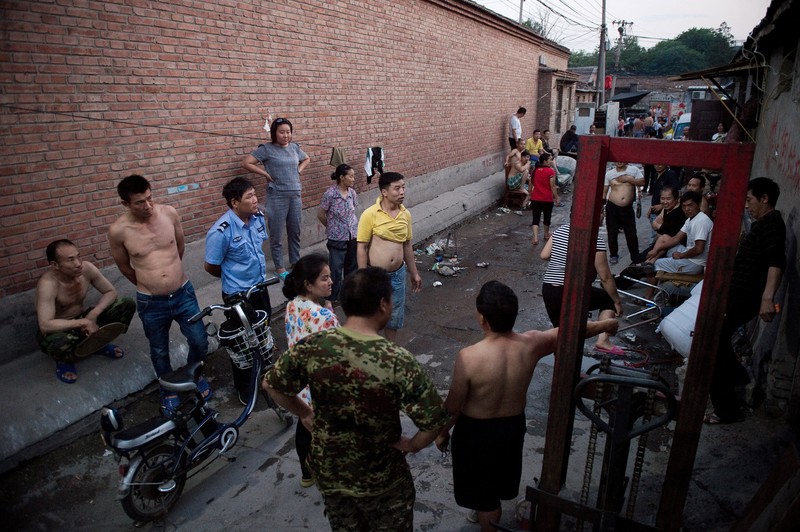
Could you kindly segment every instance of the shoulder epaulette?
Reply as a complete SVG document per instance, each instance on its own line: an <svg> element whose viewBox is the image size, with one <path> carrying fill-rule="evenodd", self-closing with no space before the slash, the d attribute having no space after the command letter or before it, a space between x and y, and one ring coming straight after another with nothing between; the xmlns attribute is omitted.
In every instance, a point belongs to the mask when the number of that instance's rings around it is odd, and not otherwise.
<svg viewBox="0 0 800 532"><path fill-rule="evenodd" d="M224 232L229 226L230 225L229 222L225 221L223 221L218 225L217 230L220 232Z"/></svg>

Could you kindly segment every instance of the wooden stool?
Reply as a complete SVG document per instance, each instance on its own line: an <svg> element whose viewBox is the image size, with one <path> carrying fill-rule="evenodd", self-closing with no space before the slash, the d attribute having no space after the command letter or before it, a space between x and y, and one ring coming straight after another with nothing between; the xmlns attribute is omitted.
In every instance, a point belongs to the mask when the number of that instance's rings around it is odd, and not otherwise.
<svg viewBox="0 0 800 532"><path fill-rule="evenodd" d="M656 284L659 284L663 282L669 282L678 287L684 287L688 288L703 280L705 274L693 274L671 273L663 271L656 271Z"/></svg>
<svg viewBox="0 0 800 532"><path fill-rule="evenodd" d="M529 192L523 188L512 190L508 187L508 182L509 168L505 168L505 172L504 185L505 191L503 203L505 207L510 208L516 205L518 205L520 209L524 209L527 205L528 201Z"/></svg>

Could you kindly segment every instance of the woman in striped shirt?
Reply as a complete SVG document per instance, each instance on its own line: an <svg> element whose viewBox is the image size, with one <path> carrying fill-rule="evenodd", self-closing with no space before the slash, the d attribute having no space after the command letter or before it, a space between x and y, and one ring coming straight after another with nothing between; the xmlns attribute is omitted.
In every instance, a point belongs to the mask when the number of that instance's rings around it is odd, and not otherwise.
<svg viewBox="0 0 800 532"><path fill-rule="evenodd" d="M550 260L543 280L542 294L548 315L554 327L558 327L560 319L569 240L570 224L565 224L554 231L540 254L541 259ZM596 271L600 279L603 289L591 285L589 310L599 310L599 320L622 316L622 306L615 282L609 266L605 243L599 235L597 239L594 264ZM624 355L623 349L610 343L609 335L601 332L596 339L595 350L615 355Z"/></svg>

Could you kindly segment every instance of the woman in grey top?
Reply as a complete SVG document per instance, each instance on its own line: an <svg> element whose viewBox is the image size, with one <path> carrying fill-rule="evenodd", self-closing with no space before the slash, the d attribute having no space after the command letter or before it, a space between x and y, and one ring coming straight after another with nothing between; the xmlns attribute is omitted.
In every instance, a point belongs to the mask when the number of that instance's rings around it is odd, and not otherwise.
<svg viewBox="0 0 800 532"><path fill-rule="evenodd" d="M271 123L270 128L271 144L261 144L244 159L242 166L249 171L264 176L267 180L267 190L266 209L271 253L276 271L282 279L288 274L283 264L282 232L286 227L290 264L294 264L300 259L300 230L302 206L300 177L310 162L308 155L295 143L291 142L293 130L291 122L284 118L278 118ZM263 166L263 171L259 166L260 162Z"/></svg>

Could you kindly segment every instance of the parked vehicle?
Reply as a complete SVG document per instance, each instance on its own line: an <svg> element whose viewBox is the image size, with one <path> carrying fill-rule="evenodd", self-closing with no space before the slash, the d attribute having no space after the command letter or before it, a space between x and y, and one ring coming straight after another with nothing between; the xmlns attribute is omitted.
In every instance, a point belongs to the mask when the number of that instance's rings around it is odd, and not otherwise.
<svg viewBox="0 0 800 532"><path fill-rule="evenodd" d="M665 138L673 140L681 140L684 135L684 130L690 125L691 121L691 113L685 113L680 116L674 125L672 131L671 138L669 132L665 136Z"/></svg>
<svg viewBox="0 0 800 532"><path fill-rule="evenodd" d="M217 421L218 413L204 399L197 388L203 365L202 361L189 364L159 378L160 385L165 389L180 393L181 404L171 416L160 415L131 428L123 430L122 418L116 409L104 408L101 412L102 438L120 459L119 472L121 476L118 497L126 514L138 522L148 522L164 517L179 499L189 474L219 457L232 461L236 458L227 454L237 442L240 428L248 419L256 403L260 378L272 364L273 341L267 312L253 309L248 301L251 294L279 281L277 276L252 287L232 306L210 305L189 320L193 323L217 310L225 311L229 319L219 331L215 324L208 324L207 331L209 335L217 335L235 363L242 369L252 367L249 398L238 418L229 424ZM294 418L275 403L266 392L262 392L269 405L288 426L292 424Z"/></svg>

